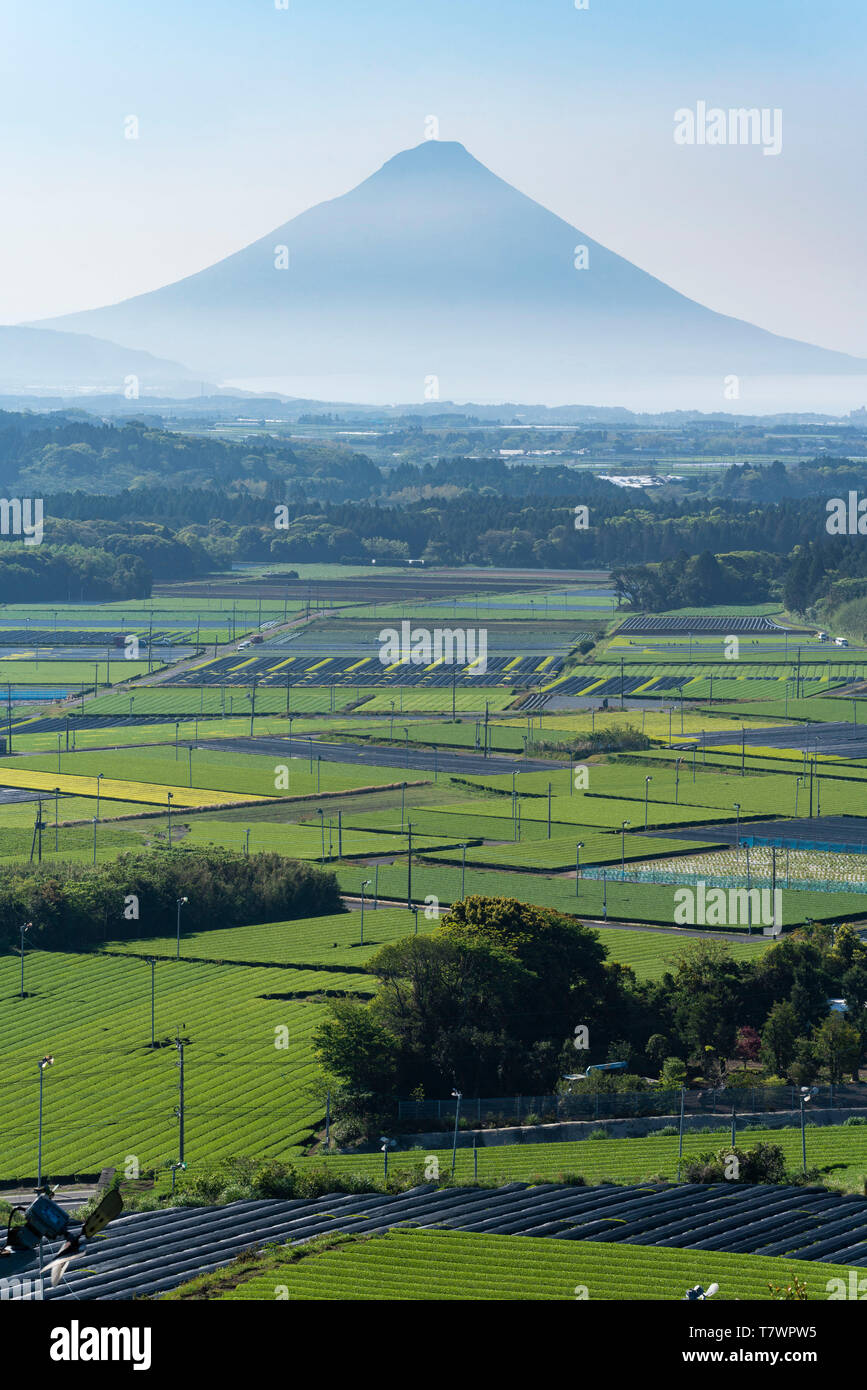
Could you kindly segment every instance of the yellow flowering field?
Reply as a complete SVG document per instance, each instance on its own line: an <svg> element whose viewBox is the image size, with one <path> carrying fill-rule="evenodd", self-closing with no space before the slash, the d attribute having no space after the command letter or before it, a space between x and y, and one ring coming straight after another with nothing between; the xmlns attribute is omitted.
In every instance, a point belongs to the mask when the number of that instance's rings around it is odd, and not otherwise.
<svg viewBox="0 0 867 1390"><path fill-rule="evenodd" d="M243 794L132 781L103 777L99 789L100 797L107 800L119 800L167 807L168 792L172 792L172 803L174 808L193 808L224 805L253 801L268 801L266 797ZM6 767L0 775L4 786L51 793L56 789L81 796L97 797L97 780L95 776L49 773Z"/></svg>

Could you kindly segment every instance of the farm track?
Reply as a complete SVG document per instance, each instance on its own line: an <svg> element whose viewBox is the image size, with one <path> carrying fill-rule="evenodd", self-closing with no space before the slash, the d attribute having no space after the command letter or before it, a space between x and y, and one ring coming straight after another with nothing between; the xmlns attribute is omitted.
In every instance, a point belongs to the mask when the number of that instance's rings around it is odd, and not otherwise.
<svg viewBox="0 0 867 1390"><path fill-rule="evenodd" d="M411 770L431 772L438 771L444 774L480 774L494 766L495 771L502 773L542 771L569 768L567 763L554 763L546 760L517 758L506 755L493 755L486 759L482 754L444 752L436 753L412 747L407 752L393 745L330 743L315 739L313 745L317 755L324 761L343 763L370 764L380 767L399 767ZM289 739L251 738L232 739L233 751L291 757ZM296 739L295 757L306 756L303 736ZM200 740L202 746L218 752L222 744Z"/></svg>

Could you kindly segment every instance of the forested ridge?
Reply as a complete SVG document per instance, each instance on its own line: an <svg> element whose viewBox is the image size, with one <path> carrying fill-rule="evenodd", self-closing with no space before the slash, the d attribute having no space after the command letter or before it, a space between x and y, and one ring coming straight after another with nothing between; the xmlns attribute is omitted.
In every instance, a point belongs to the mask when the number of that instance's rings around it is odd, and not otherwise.
<svg viewBox="0 0 867 1390"><path fill-rule="evenodd" d="M0 543L0 583L7 601L145 597L154 581L185 579L228 568L233 561L357 563L424 559L427 564L614 569L622 601L648 610L705 602L757 602L779 598L797 613L816 603L861 600L858 583L867 573L857 537L828 537L825 528L827 499L858 487L860 467L849 459L821 456L810 462L733 465L688 491L622 489L589 469L496 458L437 458L418 465L402 461L385 468L341 441L280 441L257 435L240 442L170 431L146 421L111 423L69 410L52 414L0 412L0 487L6 496L44 497L44 543L28 547L11 535ZM588 508L587 524L575 527L578 507Z"/></svg>

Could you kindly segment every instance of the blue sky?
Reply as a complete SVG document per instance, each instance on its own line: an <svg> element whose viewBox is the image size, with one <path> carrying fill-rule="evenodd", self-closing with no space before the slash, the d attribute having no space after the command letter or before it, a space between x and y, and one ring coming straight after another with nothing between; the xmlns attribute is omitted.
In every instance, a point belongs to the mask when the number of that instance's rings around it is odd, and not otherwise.
<svg viewBox="0 0 867 1390"><path fill-rule="evenodd" d="M591 0L586 12L565 0L290 0L283 10L271 0L78 0L6 0L0 15L0 185L2 189L0 323L101 305L172 281L248 243L317 201L343 193L396 152L422 140L426 116L437 115L442 138L460 140L490 168L592 236L709 306L823 345L867 355L867 276L864 261L867 6L860 0L690 0ZM749 147L677 147L672 136L674 110L701 101L720 106L781 107L784 149L776 158ZM140 139L124 140L124 118L138 116Z"/></svg>

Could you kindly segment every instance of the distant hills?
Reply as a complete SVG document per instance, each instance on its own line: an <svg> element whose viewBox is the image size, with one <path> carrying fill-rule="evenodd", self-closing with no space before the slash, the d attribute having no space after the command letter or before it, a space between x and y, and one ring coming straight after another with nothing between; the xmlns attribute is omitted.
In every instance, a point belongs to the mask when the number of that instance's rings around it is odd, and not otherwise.
<svg viewBox="0 0 867 1390"><path fill-rule="evenodd" d="M624 403L659 408L672 404L737 410L724 395L724 380L739 377L745 400L759 377L867 377L867 361L779 336L707 309L615 254L497 177L457 143L432 141L398 154L349 193L313 207L242 250L190 277L120 303L47 321L40 327L91 335L163 358L176 355L210 379L299 396L365 401L419 400L440 396L454 400ZM801 395L794 408L811 408Z"/></svg>
<svg viewBox="0 0 867 1390"><path fill-rule="evenodd" d="M163 359L146 351L104 340L84 332L56 331L25 326L0 326L0 386L5 394L17 390L33 395L49 392L108 390L147 393L170 392L179 396L201 390L200 381L177 362Z"/></svg>

